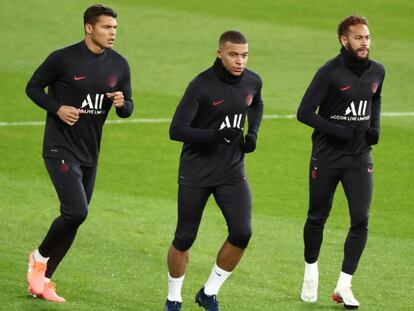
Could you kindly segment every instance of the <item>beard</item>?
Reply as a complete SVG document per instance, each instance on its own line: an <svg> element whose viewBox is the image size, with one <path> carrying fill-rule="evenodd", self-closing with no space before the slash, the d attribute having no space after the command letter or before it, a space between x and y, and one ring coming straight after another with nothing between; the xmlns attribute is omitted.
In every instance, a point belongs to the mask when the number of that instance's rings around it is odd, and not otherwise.
<svg viewBox="0 0 414 311"><path fill-rule="evenodd" d="M355 59L360 60L362 60L360 61L369 59L369 52L370 52L369 48L363 48L353 49L349 43L348 42L345 46L348 51L355 57ZM361 51L365 51L363 50L367 50L367 55L364 57L362 57L358 56L358 52Z"/></svg>

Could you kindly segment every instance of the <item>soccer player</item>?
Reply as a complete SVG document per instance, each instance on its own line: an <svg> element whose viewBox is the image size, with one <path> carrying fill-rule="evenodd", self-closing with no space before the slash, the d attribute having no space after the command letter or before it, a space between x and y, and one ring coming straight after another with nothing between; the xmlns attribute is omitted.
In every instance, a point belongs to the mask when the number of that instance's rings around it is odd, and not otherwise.
<svg viewBox="0 0 414 311"><path fill-rule="evenodd" d="M103 125L113 104L118 116L122 118L129 117L133 111L130 82L130 70L127 60L112 49L116 37L117 15L113 9L103 5L93 5L84 11L84 24L85 38L81 42L52 52L34 73L26 88L27 95L39 106L47 111L43 148L44 162L60 201L60 214L52 223L49 230L40 245L29 256L29 266L27 277L29 293L49 301L63 302L66 300L56 294L55 285L51 281L52 275L74 241L78 228L86 218L94 186ZM44 89L48 86L48 94Z"/></svg>
<svg viewBox="0 0 414 311"><path fill-rule="evenodd" d="M318 285L318 258L322 241L324 226L330 212L336 187L341 182L348 202L350 218L350 228L344 246L344 257L340 274L332 298L339 303L344 303L345 308L358 308L359 304L351 290L351 280L363 251L367 238L368 218L373 186L373 163L371 155L371 146L378 143L380 130L380 117L381 91L385 72L383 66L369 58L370 46L370 35L367 18L359 16L348 16L338 25L338 35L341 46L340 54L328 62L318 70L303 98L297 113L298 120L314 128L312 137L313 143L309 174L310 195L308 215L304 229L304 244L305 270L301 298L304 302L316 302Z"/></svg>
<svg viewBox="0 0 414 311"><path fill-rule="evenodd" d="M168 252L168 295L164 310L181 310L182 301L181 290L189 257L189 250L195 240L204 208L209 197L213 195L227 223L228 235L217 256L215 264L207 281L194 298L198 305L209 311L219 310L217 295L221 286L235 268L242 256L251 236L251 194L244 168L244 154L255 151L258 132L263 112L263 105L261 95L262 82L259 76L246 68L248 56L248 44L244 35L237 31L227 31L220 36L216 59L213 66L201 73L191 81L177 108L170 127L170 135L171 139L183 142L179 171L178 185L178 221L173 241ZM243 137L243 130L247 114L248 126L247 134Z"/></svg>

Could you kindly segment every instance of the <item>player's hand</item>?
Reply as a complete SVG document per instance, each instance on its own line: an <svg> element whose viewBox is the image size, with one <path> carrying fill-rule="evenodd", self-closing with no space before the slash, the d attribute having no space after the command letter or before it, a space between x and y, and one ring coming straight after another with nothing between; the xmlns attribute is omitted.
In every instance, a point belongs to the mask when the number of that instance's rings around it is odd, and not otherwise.
<svg viewBox="0 0 414 311"><path fill-rule="evenodd" d="M115 91L117 92L107 93L106 94L106 95L113 103L115 107L120 108L124 106L124 96L122 91Z"/></svg>
<svg viewBox="0 0 414 311"><path fill-rule="evenodd" d="M371 127L367 129L365 133L365 139L367 144L370 145L375 145L378 143L379 139L379 133L377 129L372 127Z"/></svg>
<svg viewBox="0 0 414 311"><path fill-rule="evenodd" d="M244 142L242 142L241 146L242 150L246 153L250 153L256 150L256 144L257 136L253 134L249 133L245 136Z"/></svg>
<svg viewBox="0 0 414 311"><path fill-rule="evenodd" d="M67 124L71 126L72 126L78 121L79 117L79 109L72 106L63 105L57 110L57 114L62 121Z"/></svg>
<svg viewBox="0 0 414 311"><path fill-rule="evenodd" d="M227 127L222 129L215 132L215 138L216 142L220 143L233 144L241 137L243 133L240 129L236 128L227 128Z"/></svg>

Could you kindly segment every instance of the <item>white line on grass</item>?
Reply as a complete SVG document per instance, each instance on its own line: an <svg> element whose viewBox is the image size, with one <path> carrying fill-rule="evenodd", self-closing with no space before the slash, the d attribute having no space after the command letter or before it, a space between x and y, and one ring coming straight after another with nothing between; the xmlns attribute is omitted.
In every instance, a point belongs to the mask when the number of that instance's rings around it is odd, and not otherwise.
<svg viewBox="0 0 414 311"><path fill-rule="evenodd" d="M127 119L107 120L106 123L109 124L114 124L135 123L167 123L171 121L171 119L165 118L134 118L132 119ZM0 127L15 126L41 126L46 123L43 121L18 121L16 122L0 122ZM410 117L414 116L414 112L382 112L381 115L383 117ZM297 115L291 114L272 114L268 115L264 115L262 119L295 119Z"/></svg>

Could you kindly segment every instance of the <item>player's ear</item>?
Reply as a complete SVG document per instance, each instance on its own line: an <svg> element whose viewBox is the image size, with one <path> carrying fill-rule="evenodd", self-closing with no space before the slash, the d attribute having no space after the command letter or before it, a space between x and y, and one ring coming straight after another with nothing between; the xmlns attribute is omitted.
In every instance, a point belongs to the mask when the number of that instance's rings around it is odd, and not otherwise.
<svg viewBox="0 0 414 311"><path fill-rule="evenodd" d="M222 53L220 49L217 49L216 53L217 57L221 59L221 53Z"/></svg>
<svg viewBox="0 0 414 311"><path fill-rule="evenodd" d="M341 35L339 38L340 42L342 46L346 46L346 45L348 42L347 37L345 35Z"/></svg>
<svg viewBox="0 0 414 311"><path fill-rule="evenodd" d="M93 27L91 24L87 23L84 25L84 28L86 34L91 34Z"/></svg>

